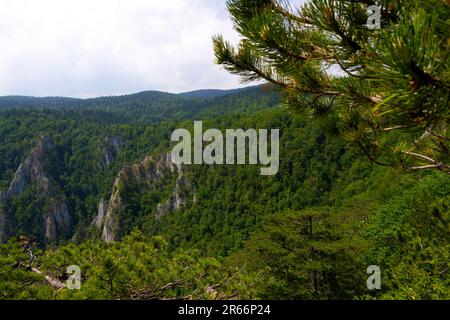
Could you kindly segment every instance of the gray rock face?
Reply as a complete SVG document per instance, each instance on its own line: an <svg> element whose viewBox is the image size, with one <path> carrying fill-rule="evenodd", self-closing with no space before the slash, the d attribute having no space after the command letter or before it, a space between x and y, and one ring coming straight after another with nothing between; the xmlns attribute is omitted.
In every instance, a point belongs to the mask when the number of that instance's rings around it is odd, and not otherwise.
<svg viewBox="0 0 450 320"><path fill-rule="evenodd" d="M116 214L123 207L119 187L121 182L125 177L123 169L122 171L116 179L111 197L108 203L103 205L99 205L99 214L96 218L97 224L100 228L102 232L102 239L106 242L112 242L118 240L118 234L120 230L120 226L119 219Z"/></svg>
<svg viewBox="0 0 450 320"><path fill-rule="evenodd" d="M128 166L124 167L118 175L115 181L110 199L106 202L102 200L99 205L97 214L93 220L92 225L100 229L103 241L110 242L119 240L119 236L121 229L121 224L119 212L124 206L120 188L121 184L134 183L146 186L150 188L161 180L165 174L176 175L176 180L174 189L169 199L157 205L154 209L155 219L160 219L163 215L181 208L187 199L181 190L183 185L188 185L188 181L184 178L182 167L174 164L171 160L170 153L168 153L156 158L149 156L142 161L130 167Z"/></svg>
<svg viewBox="0 0 450 320"><path fill-rule="evenodd" d="M97 214L95 217L93 222L91 224L99 229L103 229L103 224L105 220L106 216L108 210L109 202L106 201L102 199L99 204Z"/></svg>
<svg viewBox="0 0 450 320"><path fill-rule="evenodd" d="M7 191L0 192L0 207L3 202L15 197L19 197L27 186L36 185L41 195L46 197L48 203L46 212L42 212L42 218L43 224L40 229L43 233L43 235L48 242L52 242L69 233L72 227L72 220L65 200L57 185L47 175L45 171L44 164L45 158L47 151L54 147L49 137L45 136L41 136L36 147L30 153L24 162L19 166ZM8 222L4 212L0 211L0 242L5 242L7 239L7 234L9 230L7 230Z"/></svg>
<svg viewBox="0 0 450 320"><path fill-rule="evenodd" d="M26 158L25 162L21 164L17 170L8 190L6 193L6 198L16 197L21 194L26 186L32 183L35 183L41 187L44 192L48 192L50 184L49 180L45 174L43 165L45 154L53 147L50 139L46 136L41 136L36 148L31 151L30 155Z"/></svg>
<svg viewBox="0 0 450 320"><path fill-rule="evenodd" d="M5 214L0 207L0 243L3 243L7 241L7 236L6 231L7 233L6 227L6 223L7 223Z"/></svg>
<svg viewBox="0 0 450 320"><path fill-rule="evenodd" d="M180 178L176 180L174 189L172 195L166 202L162 204L158 204L156 211L155 219L157 220L161 219L164 215L177 210L181 208L185 204L186 200L186 196L181 190L181 185L183 184L187 185L187 181Z"/></svg>
<svg viewBox="0 0 450 320"><path fill-rule="evenodd" d="M101 146L101 159L99 163L98 162L98 167L101 168L109 167L116 158L119 153L121 149L121 143L122 145L120 138L116 137L106 137L103 142Z"/></svg>
<svg viewBox="0 0 450 320"><path fill-rule="evenodd" d="M53 205L49 209L49 211L45 214L44 218L45 237L47 241L52 242L56 241L62 235L67 235L71 231L72 225L72 219L69 213L67 205L64 199L60 199L55 201Z"/></svg>

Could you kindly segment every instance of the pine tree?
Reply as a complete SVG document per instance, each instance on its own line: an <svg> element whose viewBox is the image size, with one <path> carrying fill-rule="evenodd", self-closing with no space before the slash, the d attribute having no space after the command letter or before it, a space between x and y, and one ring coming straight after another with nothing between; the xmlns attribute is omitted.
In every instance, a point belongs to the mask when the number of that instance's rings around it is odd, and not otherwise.
<svg viewBox="0 0 450 320"><path fill-rule="evenodd" d="M282 89L285 104L291 109L319 119L345 139L357 144L370 159L378 164L403 167L410 170L435 169L450 173L449 103L450 95L450 1L446 0L339 0L311 0L297 8L282 0L228 0L227 5L236 29L243 38L237 46L226 41L219 35L213 38L217 62L230 72L241 76L244 81L265 80ZM380 9L380 24L378 29L376 23L376 8Z"/></svg>
<svg viewBox="0 0 450 320"><path fill-rule="evenodd" d="M243 261L250 271L256 270L261 271L263 265L267 273L262 278L258 290L259 295L264 299L272 299L280 297L287 299L347 299L359 294L361 280L361 267L355 258L355 248L343 236L343 231L339 224L333 222L327 208L309 208L299 212L293 211L284 211L267 218L261 226L246 243L246 247L240 254L245 257Z"/></svg>

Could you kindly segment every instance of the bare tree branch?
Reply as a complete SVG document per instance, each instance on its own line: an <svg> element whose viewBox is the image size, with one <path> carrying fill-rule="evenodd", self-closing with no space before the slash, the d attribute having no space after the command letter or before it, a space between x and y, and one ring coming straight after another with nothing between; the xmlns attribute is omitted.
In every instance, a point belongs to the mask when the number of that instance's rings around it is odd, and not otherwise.
<svg viewBox="0 0 450 320"><path fill-rule="evenodd" d="M430 165L419 166L415 167L409 168L409 170L420 170L435 169L439 169L439 170L447 173L450 174L450 166L446 164L433 159L427 156L411 152L403 151L401 152L404 153L404 154L418 158L433 163Z"/></svg>
<svg viewBox="0 0 450 320"><path fill-rule="evenodd" d="M66 286L63 282L56 278L48 275L42 274L44 273L40 270L32 267L31 270L33 272L40 275L44 275L44 278L47 282L49 284L56 290L60 290L66 287Z"/></svg>
<svg viewBox="0 0 450 320"><path fill-rule="evenodd" d="M450 141L450 138L434 132L430 130L427 130L426 132L431 135L435 137L446 141Z"/></svg>

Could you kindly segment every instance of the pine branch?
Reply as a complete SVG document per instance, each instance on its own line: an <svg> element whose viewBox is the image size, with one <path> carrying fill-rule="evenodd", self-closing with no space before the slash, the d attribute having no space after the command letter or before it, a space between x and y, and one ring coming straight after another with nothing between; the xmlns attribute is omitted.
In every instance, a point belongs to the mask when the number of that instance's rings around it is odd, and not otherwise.
<svg viewBox="0 0 450 320"><path fill-rule="evenodd" d="M402 152L402 153L418 158L419 158L426 161L436 164L437 162L437 161L427 156L411 152L403 151Z"/></svg>
<svg viewBox="0 0 450 320"><path fill-rule="evenodd" d="M31 267L31 271L37 274L45 276L44 277L44 278L50 286L51 286L56 290L60 290L66 287L66 285L61 281L57 278L47 275L43 274L43 272L37 268Z"/></svg>
<svg viewBox="0 0 450 320"><path fill-rule="evenodd" d="M133 300L164 300L162 296L168 290L176 288L179 288L183 286L184 282L183 280L177 280L175 281L167 284L157 289L149 288L140 289L132 291L130 295ZM185 300L182 298L177 298L177 299L181 300Z"/></svg>
<svg viewBox="0 0 450 320"><path fill-rule="evenodd" d="M413 126L399 125L397 126L389 127L385 128L375 129L370 129L365 132L369 133L384 132L388 132L398 130L410 128Z"/></svg>
<svg viewBox="0 0 450 320"><path fill-rule="evenodd" d="M450 141L450 138L434 132L430 130L427 130L426 132L431 135L439 139L445 140L446 141Z"/></svg>
<svg viewBox="0 0 450 320"><path fill-rule="evenodd" d="M447 173L450 174L450 165L440 162L431 158L427 156L411 152L403 151L401 152L404 153L404 154L424 160L433 164L429 165L421 166L409 168L409 170L418 170L435 169L439 169L439 170Z"/></svg>
<svg viewBox="0 0 450 320"><path fill-rule="evenodd" d="M275 11L280 14L284 17L301 25L305 25L305 24L309 25L313 25L313 22L310 20L303 17L298 16L290 12L283 7L279 2L275 1L274 6Z"/></svg>
<svg viewBox="0 0 450 320"><path fill-rule="evenodd" d="M369 79L368 77L354 74L347 69L340 60L339 58L335 57L334 58L334 59L343 71L352 77L353 77L361 79Z"/></svg>

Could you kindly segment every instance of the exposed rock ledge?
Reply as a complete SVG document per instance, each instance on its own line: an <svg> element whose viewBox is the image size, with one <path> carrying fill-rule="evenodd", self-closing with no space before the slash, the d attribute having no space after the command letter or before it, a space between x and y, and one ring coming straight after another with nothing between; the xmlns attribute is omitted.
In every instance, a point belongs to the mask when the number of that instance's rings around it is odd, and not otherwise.
<svg viewBox="0 0 450 320"><path fill-rule="evenodd" d="M40 229L43 233L43 235L48 242L52 242L69 233L72 227L72 220L66 202L64 198L59 191L55 183L48 176L45 171L44 165L46 154L53 146L51 139L44 135L39 138L37 146L31 152L24 162L19 166L7 191L0 192L0 206L9 199L20 196L26 187L31 185L35 185L39 188L41 195L46 196L48 204L46 212L43 212L41 220L43 224ZM0 209L0 242L5 242L13 231L8 229L15 227L9 225L9 222L4 212ZM59 196L55 196L55 194L60 194Z"/></svg>
<svg viewBox="0 0 450 320"><path fill-rule="evenodd" d="M102 200L99 204L97 214L91 224L101 231L101 238L106 242L111 242L119 240L119 236L121 229L121 218L119 212L124 205L120 190L120 184L125 183L136 182L150 187L161 179L167 172L176 176L176 181L171 197L166 201L157 205L154 209L155 219L160 219L163 215L181 208L187 197L183 194L181 186L189 184L183 175L183 168L174 164L171 160L170 153L168 153L156 158L149 156L142 161L130 167L126 165L120 172L115 181L110 199L107 201Z"/></svg>

